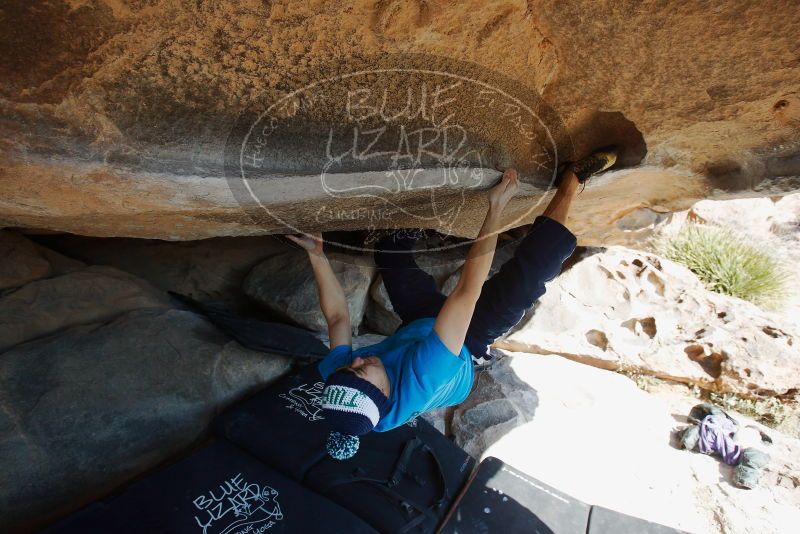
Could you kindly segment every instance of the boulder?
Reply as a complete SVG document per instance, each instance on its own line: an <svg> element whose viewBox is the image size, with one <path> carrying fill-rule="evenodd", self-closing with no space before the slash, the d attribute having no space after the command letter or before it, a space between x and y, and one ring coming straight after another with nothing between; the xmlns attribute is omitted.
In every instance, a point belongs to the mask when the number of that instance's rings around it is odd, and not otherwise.
<svg viewBox="0 0 800 534"><path fill-rule="evenodd" d="M793 322L796 329L800 329L800 277L795 267L800 261L800 194L791 194L779 199L765 198L728 200L724 201L705 200L697 203L685 212L677 213L658 230L667 235L679 231L685 224L694 222L722 226L735 232L755 246L765 249L782 261L791 275L788 284L789 290L775 312L781 314L785 321Z"/></svg>
<svg viewBox="0 0 800 534"><path fill-rule="evenodd" d="M453 246L436 234L430 234L421 238L416 247L414 254L415 260L419 268L432 276L438 287L442 289L455 272L462 266L469 246ZM384 335L392 335L402 323L401 319L394 311L387 292L380 275L378 275L370 288L369 299L365 316L365 325L375 331Z"/></svg>
<svg viewBox="0 0 800 534"><path fill-rule="evenodd" d="M651 254L615 246L580 261L548 285L547 291L513 332L495 343L496 347L541 354L558 354L573 360L608 369L630 370L697 385L703 388L749 396L792 396L800 389L800 346L797 332L778 317L742 300L708 291L694 274L682 266Z"/></svg>
<svg viewBox="0 0 800 534"><path fill-rule="evenodd" d="M355 336L352 339L352 345L353 350L372 345L382 342L387 337L382 335L369 333ZM329 346L329 338L326 330L325 332L321 332L315 333L316 337Z"/></svg>
<svg viewBox="0 0 800 534"><path fill-rule="evenodd" d="M451 406L451 407L440 408L423 413L419 416L429 423L440 432L445 435L450 436L450 423L452 420L455 408Z"/></svg>
<svg viewBox="0 0 800 534"><path fill-rule="evenodd" d="M0 479L0 514L4 519L4 528L14 531L32 528L96 498L178 452L202 437L214 415L237 398L272 381L289 369L289 360L243 349L198 316L185 311L152 309L131 312L106 325L96 324L75 327L55 336L21 345L4 353L0 359Z"/></svg>
<svg viewBox="0 0 800 534"><path fill-rule="evenodd" d="M244 278L254 265L268 257L285 251L290 247L273 237L218 238L187 242L175 242L135 239L101 239L78 236L59 236L42 240L47 246L90 264L111 266L136 275L165 291L172 291L189 296L200 301L235 301L242 298L241 287Z"/></svg>
<svg viewBox="0 0 800 534"><path fill-rule="evenodd" d="M627 377L557 357L515 353L510 355L506 379L534 391L538 401L534 412L526 414L528 422L498 436L492 445L481 451L483 456L494 456L527 474L579 500L689 532L740 534L780 534L792 531L800 518L800 441L734 413L742 425L751 425L766 432L773 440L773 445L761 444L772 458L762 475L759 487L750 491L732 486L732 469L715 457L678 449L674 432L686 426L686 416L692 406L700 401L684 392L667 392L657 395L643 392ZM454 420L455 431L458 436L458 421Z"/></svg>
<svg viewBox="0 0 800 534"><path fill-rule="evenodd" d="M539 401L535 390L526 384L517 379L510 365L512 360L502 357L488 369L476 373L473 389L468 398L455 408L452 417L451 429L456 443L473 456L477 458L493 443L507 433L531 420L535 413Z"/></svg>
<svg viewBox="0 0 800 534"><path fill-rule="evenodd" d="M791 275L788 282L788 288L782 300L773 312L780 314L785 322L792 323L795 329L800 329L800 277L794 267L800 260L800 194L795 193L776 198L769 197L725 200L701 200L686 210L675 212L655 212L647 208L635 210L623 216L617 222L619 232L604 241L609 245L621 245L636 249L651 240L675 234L687 224L699 223L720 226L728 229L753 245L767 250L782 262Z"/></svg>
<svg viewBox="0 0 800 534"><path fill-rule="evenodd" d="M79 270L85 267L84 263L37 244L19 233L11 230L0 230L0 293L23 285L32 281L51 276L57 276Z"/></svg>
<svg viewBox="0 0 800 534"><path fill-rule="evenodd" d="M1 81L0 225L56 229L84 235L144 237L174 240L281 232L298 220L309 226L303 230L417 226L420 194L409 186L393 196L388 217L385 200L357 194L335 196L342 188L320 188L320 177L353 138L352 123L326 121L330 102L347 104L347 98L307 92L292 98L292 92L340 74L364 69L409 67L396 56L413 55L421 60L410 66L459 76L462 87L433 101L432 87L449 87L454 81L404 75L397 84L388 84L391 109L400 111L409 93L415 110L447 105L449 94L460 113L447 124L467 130L486 179L481 188L496 178L495 167L512 163L526 171L526 180L536 173L541 146L530 146L531 127L516 133L514 125L540 120L556 140L547 165L582 156L597 146L615 142L632 153L625 166L643 161L648 166L589 186L581 200L586 209L575 211L575 227L586 243L600 243L617 232L617 219L638 209L661 213L684 209L700 198L732 195L769 196L797 186L798 156L797 131L800 121L795 44L800 25L792 0L749 5L746 14L734 3L710 11L704 4L670 0L630 9L605 10L602 17L584 16L595 8L591 0L491 3L474 0L436 4L309 2L288 6L275 2L156 4L57 0L42 6L17 1L3 11L8 27L31 27L29 33L6 32L0 51L8 59ZM228 186L238 169L225 167L227 138L237 128L240 111L279 103L274 113L281 135L269 137L271 123L254 130L264 154L245 153L267 181L259 197L269 214ZM444 216L426 219L423 225L466 236L476 236L486 204L470 179L442 187ZM334 167L336 181L374 184L386 178L383 171L426 150L421 135L405 154L387 153L365 133L347 168ZM536 204L545 191L530 180L510 209L528 221L544 207ZM357 89L381 100L381 77L365 77ZM335 131L341 152L326 151L329 131ZM291 122L298 111L311 115L308 120ZM421 178L440 178L434 170Z"/></svg>
<svg viewBox="0 0 800 534"><path fill-rule="evenodd" d="M80 270L86 267L85 263L76 259L62 254L45 246L37 245L37 248L40 254L50 263L52 276L58 276Z"/></svg>
<svg viewBox="0 0 800 534"><path fill-rule="evenodd" d="M418 247L415 253L415 260L419 268L431 275L434 279L440 290L453 273L460 269L463 264L469 249L469 245L462 245L455 248L446 248L442 251L435 248L438 243L433 239L429 239L425 244ZM428 249L434 247L432 251Z"/></svg>
<svg viewBox="0 0 800 534"><path fill-rule="evenodd" d="M327 332L327 324L320 308L318 293L312 269L305 251L295 249L271 257L256 265L247 276L243 285L244 292L250 299L283 318L316 332ZM375 269L371 261L363 257L352 256L331 252L328 256L332 268L344 290L347 300L351 323L354 332L358 332L366 309L368 293Z"/></svg>
<svg viewBox="0 0 800 534"><path fill-rule="evenodd" d="M369 293L369 297L364 317L365 326L378 333L384 335L392 335L401 325L402 321L393 308L386 289L383 283L382 277L378 275L370 286Z"/></svg>
<svg viewBox="0 0 800 534"><path fill-rule="evenodd" d="M375 334L361 334L363 335L355 336L352 340L352 346L353 350L372 345L382 342L386 337L386 336ZM327 335L326 338L327 341Z"/></svg>
<svg viewBox="0 0 800 534"><path fill-rule="evenodd" d="M800 194L793 192L780 197L743 198L724 200L702 200L695 203L688 209L676 212L656 212L648 208L634 210L620 217L617 222L618 232L606 241L606 245L621 245L633 248L664 232L671 233L679 231L681 227L688 223L712 224L725 227L763 244L765 240L770 246L778 245L782 254L788 253L792 261L796 254L794 245L800 238L797 221L800 217Z"/></svg>
<svg viewBox="0 0 800 534"><path fill-rule="evenodd" d="M173 307L166 294L156 289L137 277L110 267L92 266L59 276L33 281L0 297L0 353L16 345L75 325L106 322L124 313L142 308L168 308Z"/></svg>
<svg viewBox="0 0 800 534"><path fill-rule="evenodd" d="M506 262L513 257L515 251L519 243L520 239L515 239L514 241L504 242L499 242L494 254L488 277L489 278L495 274L502 266ZM463 269L463 263L441 284L441 290L444 295L449 295L455 287L459 280Z"/></svg>
<svg viewBox="0 0 800 534"><path fill-rule="evenodd" d="M6 230L0 230L0 290L16 287L50 275L52 270L50 263L42 254L39 248L29 240L15 232Z"/></svg>

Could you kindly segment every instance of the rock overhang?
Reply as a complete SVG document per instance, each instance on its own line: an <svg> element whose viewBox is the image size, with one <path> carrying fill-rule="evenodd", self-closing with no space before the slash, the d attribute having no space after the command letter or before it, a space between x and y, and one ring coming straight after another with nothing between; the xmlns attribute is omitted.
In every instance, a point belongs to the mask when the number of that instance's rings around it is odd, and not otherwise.
<svg viewBox="0 0 800 534"><path fill-rule="evenodd" d="M263 111L267 101L308 108L310 91L299 91L326 80L354 80L353 73L370 71L361 78L372 90L384 85L394 90L394 112L403 111L404 95L423 103L421 78L401 69L446 72L485 83L520 99L553 126L559 162L581 156L598 145L621 144L624 166L643 164L636 179L625 173L626 196L613 189L584 193L586 209L576 210L574 223L584 244L613 241L620 216L642 208L660 213L685 208L699 198L779 194L798 185L787 177L798 176L797 64L791 60L799 20L767 5L747 10L748 26L729 8L712 12L678 3L633 14L607 13L602 24L578 15L587 7L577 1L504 8L472 2L421 8L360 4L342 10L338 4L285 6L279 3L227 3L205 6L185 6L54 2L35 12L26 2L11 3L4 24L25 23L54 31L22 34L8 25L2 94L2 155L0 219L4 225L103 235L188 239L288 231L284 226L238 211L218 179L231 177L228 158L232 128L244 110ZM463 100L458 104L481 157L467 156L462 162L474 168L520 167L538 187L548 176L536 176L535 151L521 134L510 140L507 126L515 121L513 113L485 112ZM328 140L318 121L331 118L330 107L322 106L286 127L263 172L280 177L320 174L319 147ZM466 237L476 232L484 207L474 187L457 216L447 225L400 216L393 224L436 228ZM318 198L302 180L289 189L277 186L265 198L290 197L280 216L312 221ZM396 162L386 155L332 168L333 174L382 171ZM374 225L369 214L365 223L342 217L317 227L335 231ZM336 199L331 210L369 210L369 201ZM379 109L381 91L374 91L372 100L351 100L361 112ZM406 190L394 203L409 209L420 201ZM442 191L442 206L449 208L458 192ZM436 89L432 84L425 92L429 112ZM425 116L418 104L406 116L419 118ZM427 173L430 161L420 161L416 168ZM521 196L528 204L538 192ZM707 27L718 28L710 39Z"/></svg>

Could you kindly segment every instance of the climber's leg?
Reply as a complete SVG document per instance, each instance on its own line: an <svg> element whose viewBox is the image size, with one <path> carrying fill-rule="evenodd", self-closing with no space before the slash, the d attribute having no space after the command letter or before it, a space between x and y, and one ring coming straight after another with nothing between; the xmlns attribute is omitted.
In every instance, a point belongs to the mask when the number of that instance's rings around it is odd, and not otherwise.
<svg viewBox="0 0 800 534"><path fill-rule="evenodd" d="M545 283L559 275L563 263L574 251L577 239L564 225L570 205L577 191L578 178L569 171L563 177L556 193L542 216L537 218L515 252L514 256L502 266L500 270L484 284L469 327L465 343L476 359L490 359L488 346L519 322L525 313L545 291Z"/></svg>
<svg viewBox="0 0 800 534"><path fill-rule="evenodd" d="M579 186L579 181L576 175L570 171L565 171L554 196L546 208L542 215L551 219L565 226L568 213Z"/></svg>
<svg viewBox="0 0 800 534"><path fill-rule="evenodd" d="M420 232L413 230L402 230L382 238L377 244L374 258L393 307L405 325L419 318L434 317L438 314L446 298L439 290L433 277L418 267L413 256L414 245Z"/></svg>

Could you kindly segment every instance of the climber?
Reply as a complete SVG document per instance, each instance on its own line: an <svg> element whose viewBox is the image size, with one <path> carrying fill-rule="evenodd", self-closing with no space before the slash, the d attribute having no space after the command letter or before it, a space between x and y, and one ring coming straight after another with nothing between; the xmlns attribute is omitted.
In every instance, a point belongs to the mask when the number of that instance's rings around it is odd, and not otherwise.
<svg viewBox="0 0 800 534"><path fill-rule="evenodd" d="M319 363L319 371L326 381L321 401L326 419L332 428L326 449L333 458L342 459L350 458L358 449L358 437L373 430L381 432L400 426L427 410L459 404L469 395L473 382L473 363L490 359L489 346L518 322L524 314L545 291L544 284L558 275L562 264L572 253L576 245L576 237L564 226L571 203L579 187L592 176L609 168L617 160L614 151L602 151L569 166L561 175L556 193L542 215L536 218L511 259L493 276L487 280L494 253L502 212L518 189L518 175L514 169L506 169L499 183L488 191L489 208L478 236L468 253L458 283L448 298L440 293L432 277L418 268L413 257L414 237L402 231L384 237L376 248L375 259L394 310L403 322L396 333L377 344L353 350L351 346L351 327L345 294L325 256L321 234L288 237L308 252L318 289L320 304L328 325L331 352Z"/></svg>

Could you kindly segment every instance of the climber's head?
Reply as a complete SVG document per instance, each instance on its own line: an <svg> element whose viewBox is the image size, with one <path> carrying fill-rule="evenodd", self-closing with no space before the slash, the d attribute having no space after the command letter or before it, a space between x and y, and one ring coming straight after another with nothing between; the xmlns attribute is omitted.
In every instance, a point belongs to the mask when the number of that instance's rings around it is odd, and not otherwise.
<svg viewBox="0 0 800 534"><path fill-rule="evenodd" d="M351 364L340 369L344 371L350 372L374 385L388 398L390 394L390 382L384 366L381 360L377 356L371 355L353 358Z"/></svg>
<svg viewBox="0 0 800 534"><path fill-rule="evenodd" d="M328 377L323 391L321 406L332 431L328 439L327 448L330 455L337 459L346 459L354 455L358 448L359 441L358 437L371 431L385 414L388 407L389 384L385 369L379 359L374 357L355 358L352 364L336 371Z"/></svg>

